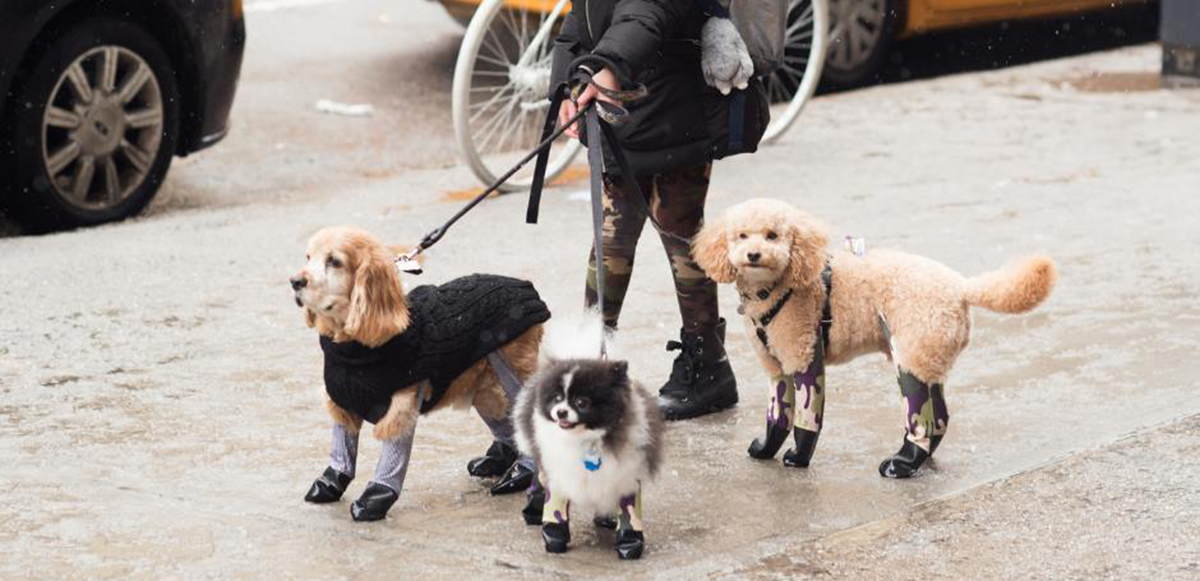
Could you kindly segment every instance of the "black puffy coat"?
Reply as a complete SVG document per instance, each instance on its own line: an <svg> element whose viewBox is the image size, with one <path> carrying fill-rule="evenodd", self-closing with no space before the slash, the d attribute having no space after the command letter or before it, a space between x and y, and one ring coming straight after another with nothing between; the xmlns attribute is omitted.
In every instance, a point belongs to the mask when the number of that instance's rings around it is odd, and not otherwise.
<svg viewBox="0 0 1200 581"><path fill-rule="evenodd" d="M626 90L643 83L650 92L646 98L628 104L630 119L614 128L635 174L648 175L756 149L769 117L765 88L757 78L746 89L725 97L705 83L700 64L700 32L708 16L703 9L704 3L691 0L575 0L554 43L551 90L569 79L574 65L584 64L596 71L608 66Z"/></svg>

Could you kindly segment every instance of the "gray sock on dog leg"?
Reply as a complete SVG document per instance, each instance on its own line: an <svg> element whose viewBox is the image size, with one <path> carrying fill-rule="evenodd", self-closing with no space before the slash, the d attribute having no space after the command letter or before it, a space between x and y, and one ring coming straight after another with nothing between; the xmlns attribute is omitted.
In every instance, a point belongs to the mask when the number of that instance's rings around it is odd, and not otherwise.
<svg viewBox="0 0 1200 581"><path fill-rule="evenodd" d="M330 467L339 472L351 478L355 477L359 433L352 434L342 425L335 423L332 432L332 447Z"/></svg>
<svg viewBox="0 0 1200 581"><path fill-rule="evenodd" d="M522 454L517 458L516 464L520 465L534 472L537 472L537 465L534 459L528 455Z"/></svg>
<svg viewBox="0 0 1200 581"><path fill-rule="evenodd" d="M499 351L494 351L488 355L488 361L496 375L511 407L515 402L520 391L523 387L523 383L507 358ZM483 418L495 440L502 442L515 449L514 430L510 417L506 417L498 419Z"/></svg>
<svg viewBox="0 0 1200 581"><path fill-rule="evenodd" d="M508 417L497 419L489 418L481 416L494 438L494 439L516 449L514 438L514 429Z"/></svg>
<svg viewBox="0 0 1200 581"><path fill-rule="evenodd" d="M405 435L383 442L383 449L372 481L386 486L395 490L398 494L401 492L409 463L415 430Z"/></svg>

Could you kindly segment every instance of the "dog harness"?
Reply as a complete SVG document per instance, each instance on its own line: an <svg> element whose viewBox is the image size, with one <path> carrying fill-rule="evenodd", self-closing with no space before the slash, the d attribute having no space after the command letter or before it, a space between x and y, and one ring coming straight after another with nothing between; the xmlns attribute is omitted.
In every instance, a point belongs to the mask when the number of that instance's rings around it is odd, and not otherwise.
<svg viewBox="0 0 1200 581"><path fill-rule="evenodd" d="M476 274L450 281L442 285L424 285L416 288L407 295L410 323L403 332L377 348L369 348L355 341L336 343L322 335L320 344L325 356L324 375L327 393L337 405L373 423L385 416L394 392L422 381L429 381L431 389L419 412L426 413L437 405L454 379L474 364L536 325L550 319L550 312L530 282L502 276Z"/></svg>
<svg viewBox="0 0 1200 581"><path fill-rule="evenodd" d="M821 274L825 295L823 306L822 317L819 323L822 343L827 350L829 344L829 335L832 324L831 296L832 288L832 266L827 259ZM769 348L769 341L766 329L793 295L793 289L788 289L766 313L756 319L752 319L755 327L756 335L765 348ZM769 297L779 283L767 288L758 290L755 294L759 300L764 300ZM739 293L743 300L751 300L750 296L745 293Z"/></svg>

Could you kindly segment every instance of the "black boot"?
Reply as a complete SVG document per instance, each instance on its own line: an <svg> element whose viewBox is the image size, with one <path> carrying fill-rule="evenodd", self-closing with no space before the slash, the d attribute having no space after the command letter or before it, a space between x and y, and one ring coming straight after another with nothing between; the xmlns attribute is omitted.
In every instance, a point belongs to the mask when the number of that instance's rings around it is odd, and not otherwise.
<svg viewBox="0 0 1200 581"><path fill-rule="evenodd" d="M819 433L797 428L794 431L795 448L787 450L783 457L783 465L789 467L807 468L809 464L819 437Z"/></svg>
<svg viewBox="0 0 1200 581"><path fill-rule="evenodd" d="M475 458L468 462L468 471L471 476L478 477L494 477L502 475L511 467L518 457L518 452L510 446L500 441L494 441L483 456Z"/></svg>
<svg viewBox="0 0 1200 581"><path fill-rule="evenodd" d="M390 508L398 500L398 493L390 487L375 482L371 482L359 498L351 506L351 513L354 521L375 521L383 519Z"/></svg>
<svg viewBox="0 0 1200 581"><path fill-rule="evenodd" d="M522 510L522 516L526 525L541 525L545 499L545 491L539 486L528 492L526 505Z"/></svg>
<svg viewBox="0 0 1200 581"><path fill-rule="evenodd" d="M490 492L493 495L499 495L516 493L528 489L532 483L535 475L535 471L520 463L513 461L509 469L497 483L491 487Z"/></svg>
<svg viewBox="0 0 1200 581"><path fill-rule="evenodd" d="M545 550L550 553L563 553L567 551L570 540L570 536L569 523L556 523L544 523L542 526L542 534L545 546Z"/></svg>
<svg viewBox="0 0 1200 581"><path fill-rule="evenodd" d="M753 458L762 460L773 459L776 454L786 440L789 435L790 430L773 421L768 421L765 437L759 437L754 439L748 450L748 454Z"/></svg>
<svg viewBox="0 0 1200 581"><path fill-rule="evenodd" d="M596 527L609 530L615 530L618 526L618 519L615 515L609 514L600 514L593 517L593 523Z"/></svg>
<svg viewBox="0 0 1200 581"><path fill-rule="evenodd" d="M904 479L914 476L925 461L929 457L929 453L913 443L906 437L901 448L897 453L881 463L879 467L879 474L886 478Z"/></svg>
<svg viewBox="0 0 1200 581"><path fill-rule="evenodd" d="M691 418L733 407L738 401L736 381L724 350L725 320L721 319L714 327L699 333L690 333L681 329L681 341L669 341L666 349L682 351L674 362L671 376L660 390L659 405L665 419L671 421Z"/></svg>
<svg viewBox="0 0 1200 581"><path fill-rule="evenodd" d="M633 560L640 559L644 550L645 543L644 534L640 531L635 531L631 529L622 529L617 532L615 548L620 559L625 560Z"/></svg>
<svg viewBox="0 0 1200 581"><path fill-rule="evenodd" d="M331 503L339 500L344 493L346 488L353 478L337 471L328 466L321 476L313 482L304 500L311 503Z"/></svg>

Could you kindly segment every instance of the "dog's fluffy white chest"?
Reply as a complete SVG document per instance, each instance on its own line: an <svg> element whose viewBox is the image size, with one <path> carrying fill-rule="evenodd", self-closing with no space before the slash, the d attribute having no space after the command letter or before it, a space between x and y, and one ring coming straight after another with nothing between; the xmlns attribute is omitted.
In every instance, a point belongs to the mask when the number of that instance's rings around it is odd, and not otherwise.
<svg viewBox="0 0 1200 581"><path fill-rule="evenodd" d="M636 446L628 447L623 453L605 448L597 434L583 431L567 431L540 415L533 420L534 430L541 456L541 466L552 494L562 494L569 500L576 511L607 513L617 509L620 498L635 493L638 489L640 480L646 479L649 471L644 454L638 453Z"/></svg>

